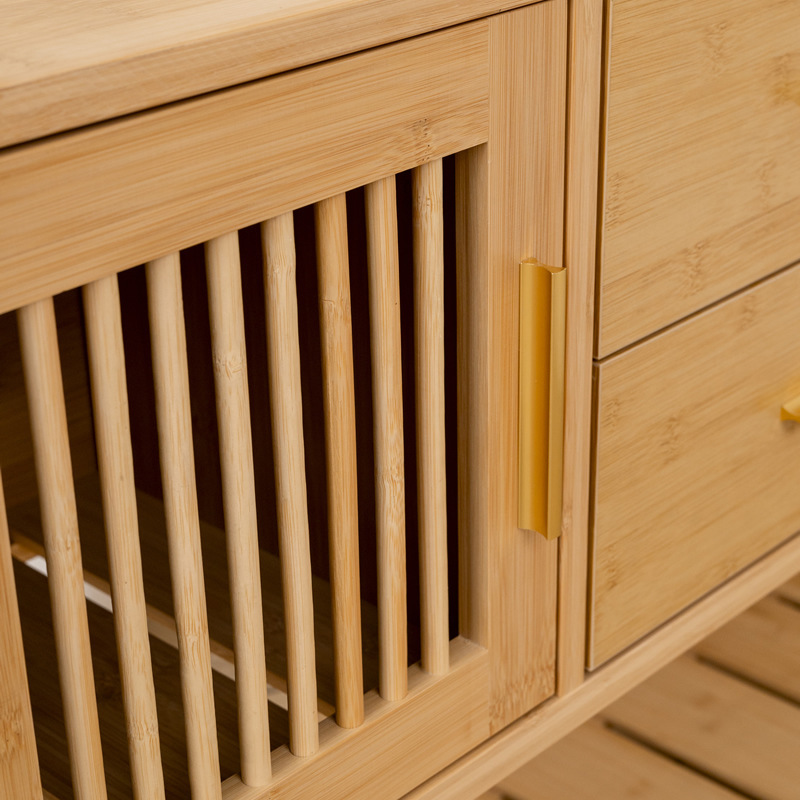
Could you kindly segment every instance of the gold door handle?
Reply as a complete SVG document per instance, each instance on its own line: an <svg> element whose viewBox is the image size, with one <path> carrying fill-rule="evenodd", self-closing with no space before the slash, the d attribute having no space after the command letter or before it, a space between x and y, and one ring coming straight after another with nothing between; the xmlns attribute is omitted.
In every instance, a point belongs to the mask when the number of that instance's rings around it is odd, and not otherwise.
<svg viewBox="0 0 800 800"><path fill-rule="evenodd" d="M519 428L519 491L518 524L520 528L537 531L550 540L560 536L562 508L565 337L566 327L566 273L564 268L547 266L534 259L525 259L520 265Z"/></svg>
<svg viewBox="0 0 800 800"><path fill-rule="evenodd" d="M781 419L800 423L800 395L792 400L784 404L781 409Z"/></svg>

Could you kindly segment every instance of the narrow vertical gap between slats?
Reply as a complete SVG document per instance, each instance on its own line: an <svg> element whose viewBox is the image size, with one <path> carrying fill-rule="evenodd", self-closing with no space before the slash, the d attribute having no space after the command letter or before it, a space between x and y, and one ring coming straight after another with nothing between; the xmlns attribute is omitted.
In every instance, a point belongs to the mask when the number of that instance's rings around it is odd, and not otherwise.
<svg viewBox="0 0 800 800"><path fill-rule="evenodd" d="M347 231L346 196L342 194L319 203L315 206L318 282L321 336L328 492L328 512L336 706L336 720L341 727L350 728L358 727L364 720L363 679L361 637L355 413L353 353Z"/></svg>
<svg viewBox="0 0 800 800"><path fill-rule="evenodd" d="M238 235L233 232L207 242L206 247L208 296L218 425L220 442L220 459L233 626L241 767L241 777L245 784L255 786L267 784L271 778L268 715L267 684L252 442L251 436L242 288Z"/></svg>
<svg viewBox="0 0 800 800"><path fill-rule="evenodd" d="M76 800L104 800L106 793L83 581L78 525L55 316L52 298L48 298L18 310L18 322L40 500L59 674L73 787Z"/></svg>
<svg viewBox="0 0 800 800"><path fill-rule="evenodd" d="M310 756L318 750L319 740L317 717L313 607L302 412L293 215L289 212L263 223L262 230L267 337L280 556L285 612L289 709L290 749L296 756Z"/></svg>
<svg viewBox="0 0 800 800"><path fill-rule="evenodd" d="M418 512L420 567L421 667L432 674L445 674L449 667L449 633L447 567L447 531L444 354L444 252L442 160L434 160L413 170L414 294Z"/></svg>
<svg viewBox="0 0 800 800"><path fill-rule="evenodd" d="M395 178L393 175L365 187L373 396L378 569L379 657L379 683L381 696L388 700L400 700L407 693L407 626L405 548L405 501L399 277Z"/></svg>
<svg viewBox="0 0 800 800"><path fill-rule="evenodd" d="M134 796L138 800L156 800L165 796L143 581L125 369L120 305L117 277L113 275L84 287L83 293L99 472L101 486L115 627Z"/></svg>
<svg viewBox="0 0 800 800"><path fill-rule="evenodd" d="M147 264L146 271L156 404L156 410L170 566L181 671L181 685L186 732L190 783L193 800L221 797L220 771L212 683L207 616L194 466L188 372L179 255L175 253Z"/></svg>

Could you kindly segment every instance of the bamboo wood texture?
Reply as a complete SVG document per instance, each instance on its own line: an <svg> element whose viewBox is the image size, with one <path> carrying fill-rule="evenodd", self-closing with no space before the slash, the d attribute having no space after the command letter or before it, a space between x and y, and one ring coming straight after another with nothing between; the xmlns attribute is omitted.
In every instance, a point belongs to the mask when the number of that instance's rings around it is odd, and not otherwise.
<svg viewBox="0 0 800 800"><path fill-rule="evenodd" d="M15 585L3 486L0 477L0 610L0 654L0 738L2 745L0 752L0 785L13 797L42 797L42 790L23 645L18 600Z"/></svg>
<svg viewBox="0 0 800 800"><path fill-rule="evenodd" d="M478 22L196 99L6 151L0 157L0 313L281 214L486 140L488 99L487 23Z"/></svg>
<svg viewBox="0 0 800 800"><path fill-rule="evenodd" d="M296 285L296 261L292 212L289 212L262 224L269 375L281 569L284 596L291 752L297 756L310 756L319 749L316 703L316 686L311 572L301 394Z"/></svg>
<svg viewBox="0 0 800 800"><path fill-rule="evenodd" d="M114 622L125 713L133 793L137 800L156 800L165 796L154 685L149 642L137 513L119 294L116 275L84 287L83 295L94 410L95 431L105 524Z"/></svg>
<svg viewBox="0 0 800 800"><path fill-rule="evenodd" d="M548 800L614 800L640 798L651 800L672 800L677 797L686 797L695 800L742 800L740 795L605 726L600 718L595 718L538 756L523 768L501 781L499 787L504 797L516 800L533 800L544 797Z"/></svg>
<svg viewBox="0 0 800 800"><path fill-rule="evenodd" d="M210 658L206 602L204 585L193 453L188 374L179 253L146 264L147 287L159 446L173 599L180 655L181 687L185 722L191 793L193 800L220 797L220 772Z"/></svg>
<svg viewBox="0 0 800 800"><path fill-rule="evenodd" d="M800 10L796 4L770 0L755 5L745 0L714 0L689 7L652 0L616 0L610 24L605 163L597 355L604 356L798 259L800 221L800 125L797 114L800 73Z"/></svg>
<svg viewBox="0 0 800 800"><path fill-rule="evenodd" d="M55 316L52 298L20 309L17 314L36 465L57 656L73 788L77 800L104 800L106 793L86 609L83 587L79 536Z"/></svg>
<svg viewBox="0 0 800 800"><path fill-rule="evenodd" d="M800 343L785 333L796 322L800 291L800 268L794 267L599 365L595 461L595 482L589 658L594 667L742 568L800 528L798 426L779 419L781 401L800 393Z"/></svg>
<svg viewBox="0 0 800 800"><path fill-rule="evenodd" d="M272 795L283 800L369 800L389 794L404 794L488 737L486 708L487 696L487 652L458 636L450 644L450 670L446 676L431 676L415 664L408 669L408 693L401 701L387 702L374 690L365 697L365 723L357 730L342 729L330 718L320 724L320 752L305 760L293 758L286 747L274 753ZM244 786L236 776L224 782L223 800L262 800L267 792Z"/></svg>
<svg viewBox="0 0 800 800"><path fill-rule="evenodd" d="M345 194L319 202L315 208L319 305L321 338L326 445L331 592L336 684L336 720L341 727L350 728L358 727L364 720L364 692L361 636L356 445L353 351L347 232L347 211Z"/></svg>
<svg viewBox="0 0 800 800"><path fill-rule="evenodd" d="M407 795L404 800L461 800L475 797L524 764L659 670L667 662L691 647L791 578L800 568L800 536L796 536L770 554L618 657L592 674L567 697L559 697L537 709L508 727Z"/></svg>
<svg viewBox="0 0 800 800"><path fill-rule="evenodd" d="M592 406L592 355L594 344L594 305L597 196L603 27L604 8L602 0L573 0L569 5L568 98L566 160L564 263L568 271L564 429L562 537L559 545L557 691L561 696L582 684L585 669L586 594L588 560Z"/></svg>
<svg viewBox="0 0 800 800"><path fill-rule="evenodd" d="M747 796L769 797L775 800L795 800L800 779L800 762L797 758L797 743L800 739L800 713L795 704L787 702L698 661L686 655L661 671L606 710L603 716L616 725L651 742L674 757L693 765L701 771L715 775Z"/></svg>
<svg viewBox="0 0 800 800"><path fill-rule="evenodd" d="M416 168L413 173L414 322L415 336L418 515L420 558L421 628L421 664L423 669L435 675L446 673L448 668L449 639L445 438L444 333L444 241L442 161L436 160Z"/></svg>
<svg viewBox="0 0 800 800"><path fill-rule="evenodd" d="M0 4L6 24L0 33L0 87L5 123L0 140L1 147L248 81L487 16L523 4L525 0L500 3L495 0L351 0L334 4L327 0L306 0L287 5L280 2L172 2L167 5L150 0L129 0L118 4L113 15L100 0L48 5L46 16L7 0Z"/></svg>
<svg viewBox="0 0 800 800"><path fill-rule="evenodd" d="M395 179L393 175L365 187L365 198L369 283L370 329L374 431L379 633L380 654L379 659L381 696L388 700L400 700L407 692L407 644L405 495L399 280L396 195Z"/></svg>
<svg viewBox="0 0 800 800"><path fill-rule="evenodd" d="M233 232L206 243L208 297L220 448L220 456L234 639L242 781L249 785L265 785L271 778L266 663L258 549L258 535L247 372L242 284L237 233Z"/></svg>

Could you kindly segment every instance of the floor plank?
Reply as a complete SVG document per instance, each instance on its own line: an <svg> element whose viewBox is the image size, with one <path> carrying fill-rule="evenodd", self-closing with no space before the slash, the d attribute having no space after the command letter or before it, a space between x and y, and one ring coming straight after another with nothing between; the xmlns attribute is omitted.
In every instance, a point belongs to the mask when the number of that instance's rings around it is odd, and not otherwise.
<svg viewBox="0 0 800 800"><path fill-rule="evenodd" d="M709 637L696 648L695 652L704 659L800 703L800 609L781 600L778 595L772 595L754 606Z"/></svg>
<svg viewBox="0 0 800 800"><path fill-rule="evenodd" d="M800 783L800 762L798 746L800 742L800 708L702 663L690 655L682 657L608 708L602 716L616 725L707 774L714 776L746 793L768 800L797 800Z"/></svg>
<svg viewBox="0 0 800 800"><path fill-rule="evenodd" d="M792 602L799 606L800 606L800 573L791 580L786 583L778 590L777 594L784 599Z"/></svg>

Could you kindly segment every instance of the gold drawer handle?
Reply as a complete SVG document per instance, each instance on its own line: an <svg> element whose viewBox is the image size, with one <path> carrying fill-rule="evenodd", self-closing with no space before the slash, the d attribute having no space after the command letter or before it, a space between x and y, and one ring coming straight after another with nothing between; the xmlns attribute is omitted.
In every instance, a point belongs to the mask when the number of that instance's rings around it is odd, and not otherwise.
<svg viewBox="0 0 800 800"><path fill-rule="evenodd" d="M519 426L519 491L518 524L520 528L539 532L549 540L557 538L561 531L564 399L565 332L566 324L566 273L564 268L547 266L534 259L525 259L520 265Z"/></svg>
<svg viewBox="0 0 800 800"><path fill-rule="evenodd" d="M792 400L784 404L781 409L781 419L800 423L800 395Z"/></svg>

